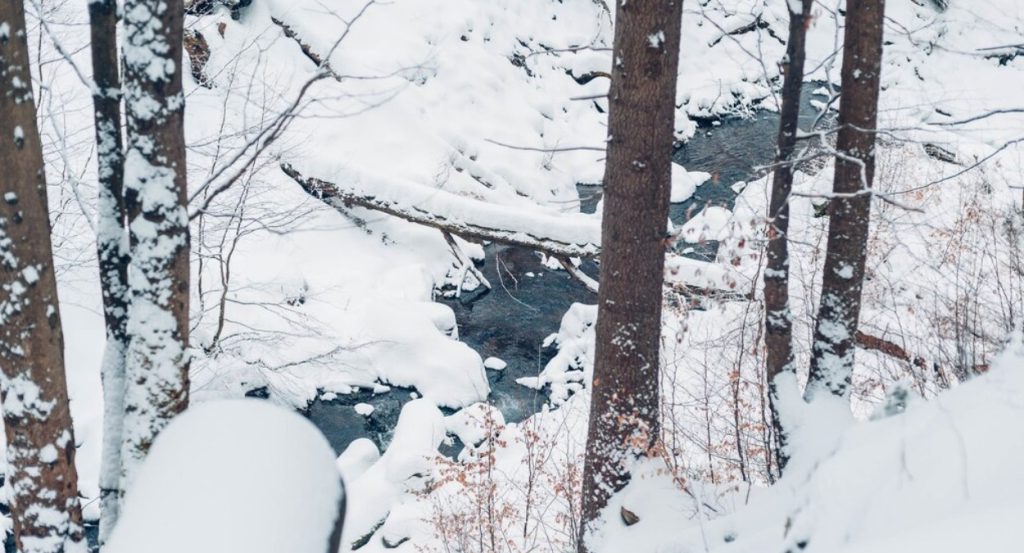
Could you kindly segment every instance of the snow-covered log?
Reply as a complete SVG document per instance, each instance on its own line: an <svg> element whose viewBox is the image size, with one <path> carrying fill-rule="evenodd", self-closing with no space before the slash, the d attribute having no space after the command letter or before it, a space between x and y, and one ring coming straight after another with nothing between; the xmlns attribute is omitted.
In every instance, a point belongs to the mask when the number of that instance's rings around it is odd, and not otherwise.
<svg viewBox="0 0 1024 553"><path fill-rule="evenodd" d="M386 213L422 225L431 227L468 239L482 240L533 249L558 258L595 256L600 250L600 220L585 214L558 214L539 211L525 212L514 207L497 205L437 189L395 179L373 179L365 177L356 182L341 184L303 175L290 164L281 164L282 170L299 184L307 193L340 210L356 206Z"/></svg>

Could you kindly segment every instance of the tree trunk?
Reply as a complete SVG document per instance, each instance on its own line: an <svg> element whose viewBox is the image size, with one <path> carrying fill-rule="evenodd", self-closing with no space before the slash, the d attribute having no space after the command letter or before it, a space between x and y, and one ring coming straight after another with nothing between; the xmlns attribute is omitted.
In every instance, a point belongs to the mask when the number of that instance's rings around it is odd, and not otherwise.
<svg viewBox="0 0 1024 553"><path fill-rule="evenodd" d="M682 4L680 0L632 0L616 4L613 68L609 98L608 148L604 184L601 268L592 397L583 486L580 552L588 551L587 539L595 531L598 516L612 494L628 483L631 460L645 455L659 439L659 357L665 242L667 231L676 86Z"/></svg>
<svg viewBox="0 0 1024 553"><path fill-rule="evenodd" d="M780 474L788 459L785 448L786 438L778 413L778 397L775 378L784 371L794 371L792 345L792 314L789 307L789 261L788 248L789 202L795 168L794 155L803 81L806 34L813 0L802 0L799 12L790 11L789 37L783 67L784 76L780 121L769 214L767 257L764 279L766 368L777 462Z"/></svg>
<svg viewBox="0 0 1024 553"><path fill-rule="evenodd" d="M65 378L62 332L50 234L43 155L32 92L23 2L11 0L0 3L0 176L0 324L0 390L7 443L8 481L16 547L22 553L60 552L84 548L75 459L75 442Z"/></svg>
<svg viewBox="0 0 1024 553"><path fill-rule="evenodd" d="M184 98L182 91L183 6L181 0L128 0L124 7L124 83L127 124L127 150L124 169L127 210L129 215L131 266L129 281L131 293L128 327L129 345L126 357L121 493L125 492L154 439L172 417L187 407L189 387L188 324L189 283L189 249L185 153L183 128Z"/></svg>
<svg viewBox="0 0 1024 553"><path fill-rule="evenodd" d="M120 105L121 93L117 48L117 4L115 0L95 0L89 3L90 37L94 86L93 97L98 173L97 224L97 250L106 332L106 343L101 370L104 398L104 421L100 481L100 520L99 543L104 544L117 521L120 501L119 484L121 469L120 453L123 424L125 377L125 355L128 343L127 328L129 293L127 278L128 248L127 220L123 190L123 172L124 158L122 147Z"/></svg>
<svg viewBox="0 0 1024 553"><path fill-rule="evenodd" d="M828 240L821 297L814 335L810 373L806 396L810 401L823 390L847 398L852 377L856 333L859 317L869 228L871 199L870 191L874 170L875 135L881 66L884 19L884 0L848 0L841 76L842 88L833 190L834 196L830 199Z"/></svg>

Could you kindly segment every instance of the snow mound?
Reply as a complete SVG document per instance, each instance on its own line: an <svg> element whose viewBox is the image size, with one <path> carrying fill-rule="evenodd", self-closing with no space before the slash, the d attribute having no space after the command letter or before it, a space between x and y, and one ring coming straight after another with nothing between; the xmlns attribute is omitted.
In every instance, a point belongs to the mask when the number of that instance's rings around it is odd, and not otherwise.
<svg viewBox="0 0 1024 553"><path fill-rule="evenodd" d="M380 453L377 447L371 440L364 438L353 440L337 459L336 464L339 471L342 475L344 480L349 482L353 481L362 475L366 470L380 459Z"/></svg>
<svg viewBox="0 0 1024 553"><path fill-rule="evenodd" d="M550 335L542 346L547 347L557 343L558 351L537 377L521 377L515 381L521 385L539 390L546 386L550 387L549 396L553 404L560 405L592 379L593 365L595 324L597 315L597 306L573 303L562 318L558 333Z"/></svg>
<svg viewBox="0 0 1024 553"><path fill-rule="evenodd" d="M499 358L495 357L489 357L484 360L484 367L490 370L499 371L504 370L507 366L507 362Z"/></svg>
<svg viewBox="0 0 1024 553"><path fill-rule="evenodd" d="M682 239L689 243L701 243L707 241L721 240L732 216L732 212L725 208L717 206L709 206L682 225L680 234Z"/></svg>
<svg viewBox="0 0 1024 553"><path fill-rule="evenodd" d="M428 477L433 473L432 460L446 435L445 417L434 403L427 399L417 399L404 404L397 422L392 441L383 455L360 475L349 483L349 494L350 506L346 518L343 542L354 549L354 544L364 543L388 517L392 509L407 494L422 490ZM364 460L372 460L374 451L370 451L371 444L361 444L357 447L355 441L348 449L359 448L351 453L347 449L342 455L346 465L355 463L349 460L358 457ZM357 472L346 470L349 475Z"/></svg>
<svg viewBox="0 0 1024 553"><path fill-rule="evenodd" d="M448 433L455 435L468 447L476 447L494 434L506 424L504 417L498 408L486 403L477 403L461 410L450 416L446 417L446 426Z"/></svg>
<svg viewBox="0 0 1024 553"><path fill-rule="evenodd" d="M698 187L706 183L711 177L711 173L697 171L691 172L679 164L673 163L671 175L671 203L677 203L684 202L692 197Z"/></svg>
<svg viewBox="0 0 1024 553"><path fill-rule="evenodd" d="M323 553L327 548L344 494L332 450L325 438L311 423L299 415L266 402L254 400L231 400L199 404L177 418L159 435L126 498L123 514L106 550L112 553L268 553Z"/></svg>

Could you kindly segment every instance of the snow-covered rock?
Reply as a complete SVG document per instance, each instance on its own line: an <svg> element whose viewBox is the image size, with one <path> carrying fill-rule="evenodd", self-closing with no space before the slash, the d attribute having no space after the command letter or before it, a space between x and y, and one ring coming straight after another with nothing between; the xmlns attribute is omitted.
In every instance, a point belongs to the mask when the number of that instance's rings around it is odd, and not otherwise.
<svg viewBox="0 0 1024 553"><path fill-rule="evenodd" d="M691 172L681 165L673 163L671 177L671 203L678 203L684 202L692 197L698 187L706 183L711 177L711 173L697 171Z"/></svg>
<svg viewBox="0 0 1024 553"><path fill-rule="evenodd" d="M364 438L360 438L352 441L336 460L337 467L345 482L352 482L363 474L366 470L380 459L380 453L377 447L371 440Z"/></svg>
<svg viewBox="0 0 1024 553"><path fill-rule="evenodd" d="M504 370L507 366L507 362L499 358L495 357L489 357L484 360L484 367L489 370L499 371Z"/></svg>
<svg viewBox="0 0 1024 553"><path fill-rule="evenodd" d="M393 506L409 492L420 491L426 480L433 472L432 460L446 435L445 418L436 405L427 399L416 399L405 404L399 416L391 443L381 457L360 475L347 483L349 505L343 536L344 544L349 545L364 538L386 519ZM353 452L352 457L371 458L367 454ZM358 449L369 451L368 446L362 445Z"/></svg>

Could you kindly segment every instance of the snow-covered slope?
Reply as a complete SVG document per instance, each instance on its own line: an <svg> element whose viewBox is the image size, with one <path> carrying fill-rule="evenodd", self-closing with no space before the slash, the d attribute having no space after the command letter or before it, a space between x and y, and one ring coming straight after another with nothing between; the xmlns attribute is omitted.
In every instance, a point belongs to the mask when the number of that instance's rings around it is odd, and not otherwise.
<svg viewBox="0 0 1024 553"><path fill-rule="evenodd" d="M1017 522L1024 514L1024 474L1017 467L1024 450L1024 434L1015 428L1024 418L1024 349L1018 335L988 373L930 401L911 401L902 413L853 424L841 405L808 405L793 397L791 419L798 424L794 439L793 463L785 477L769 489L701 489L702 483L691 482L693 497L684 493L655 466L629 486L609 508L607 538L598 551L718 551L727 552L782 551L833 552L837 553L915 551L958 553L964 551L1009 552L1020 550L1021 531ZM694 496L734 512L706 521L708 512L695 505ZM640 522L626 529L617 516L622 506L638 514Z"/></svg>

